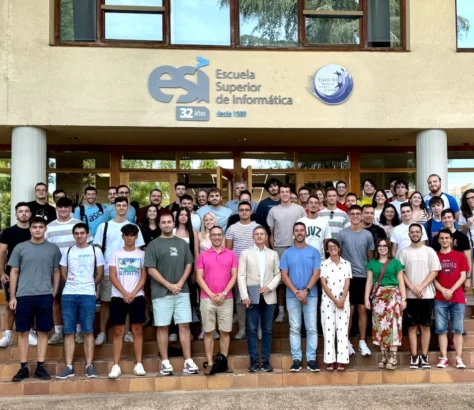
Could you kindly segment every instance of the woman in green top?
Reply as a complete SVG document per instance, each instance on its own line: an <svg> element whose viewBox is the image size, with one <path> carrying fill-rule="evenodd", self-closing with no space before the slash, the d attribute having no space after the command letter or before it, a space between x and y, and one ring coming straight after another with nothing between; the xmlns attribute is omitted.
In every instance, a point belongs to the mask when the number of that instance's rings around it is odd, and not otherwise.
<svg viewBox="0 0 474 410"><path fill-rule="evenodd" d="M403 311L406 307L406 292L403 275L403 271L404 267L398 259L392 258L391 247L391 243L387 239L381 238L376 241L374 257L367 265L367 283L365 293L365 302L366 308L373 311L372 319L373 325L373 344L380 346L382 354L382 359L378 367L390 370L396 369L397 365L396 352L402 341L402 321ZM371 293L373 297L372 302L370 299Z"/></svg>

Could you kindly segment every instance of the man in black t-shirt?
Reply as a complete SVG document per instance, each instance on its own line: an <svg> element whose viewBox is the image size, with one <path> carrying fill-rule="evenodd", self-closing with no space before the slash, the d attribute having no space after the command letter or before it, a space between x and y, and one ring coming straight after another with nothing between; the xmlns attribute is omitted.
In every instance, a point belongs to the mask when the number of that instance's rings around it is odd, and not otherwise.
<svg viewBox="0 0 474 410"><path fill-rule="evenodd" d="M455 212L451 209L444 209L441 214L441 220L443 224L443 227L448 229L452 232L453 236L453 250L461 252L464 254L467 260L469 268L468 272L466 272L466 280L464 284L466 292L471 286L472 264L472 252L468 237L463 233L456 229L455 222ZM439 241L439 233L433 238L432 247L436 252L440 252L441 248Z"/></svg>
<svg viewBox="0 0 474 410"><path fill-rule="evenodd" d="M46 222L48 224L57 218L56 209L47 202L48 196L48 186L44 183L40 182L35 185L35 200L27 203L31 211L31 217L39 216L43 218Z"/></svg>
<svg viewBox="0 0 474 410"><path fill-rule="evenodd" d="M387 238L385 230L379 226L374 224L375 208L371 205L366 204L362 206L362 227L371 233L375 245L378 239L382 238L386 239Z"/></svg>
<svg viewBox="0 0 474 410"><path fill-rule="evenodd" d="M29 220L31 216L31 212L29 207L26 202L20 202L15 207L16 216L17 220L17 224L11 227L5 229L2 233L0 241L0 279L3 284L6 299L5 312L6 321L4 334L0 339L0 348L9 346L13 344L12 335L12 331L14 320L14 312L9 308L10 294L9 280L10 266L6 266L15 247L20 243L30 240L31 236L29 225Z"/></svg>

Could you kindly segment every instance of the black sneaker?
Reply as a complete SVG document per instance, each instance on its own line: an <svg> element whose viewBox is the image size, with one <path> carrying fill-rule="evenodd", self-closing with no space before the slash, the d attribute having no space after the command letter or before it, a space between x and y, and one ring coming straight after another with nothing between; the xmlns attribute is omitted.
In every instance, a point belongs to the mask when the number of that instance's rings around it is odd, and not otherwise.
<svg viewBox="0 0 474 410"><path fill-rule="evenodd" d="M269 364L271 363L263 363L261 367L261 370L265 372L273 372L273 369L271 365Z"/></svg>
<svg viewBox="0 0 474 410"><path fill-rule="evenodd" d="M421 359L419 355L411 355L411 359L409 368L412 369L417 369L420 367L421 363Z"/></svg>
<svg viewBox="0 0 474 410"><path fill-rule="evenodd" d="M428 355L421 355L421 367L425 369L429 369L431 368L431 364L430 366Z"/></svg>
<svg viewBox="0 0 474 410"><path fill-rule="evenodd" d="M259 370L259 366L258 363L254 362L252 362L249 367L248 371L250 372L248 373L255 373Z"/></svg>
<svg viewBox="0 0 474 410"><path fill-rule="evenodd" d="M297 372L302 369L301 362L301 360L294 360L292 366L290 367L290 371L293 372Z"/></svg>
<svg viewBox="0 0 474 410"><path fill-rule="evenodd" d="M48 373L44 368L45 367L37 367L35 372L34 377L43 380L50 380L51 378L51 377Z"/></svg>
<svg viewBox="0 0 474 410"><path fill-rule="evenodd" d="M315 360L311 360L307 362L307 369L311 371L312 372L319 372L320 370L318 366L316 361Z"/></svg>
<svg viewBox="0 0 474 410"><path fill-rule="evenodd" d="M30 377L29 375L29 371L27 367L23 368L20 368L20 369L17 373L12 379L12 382L19 382Z"/></svg>

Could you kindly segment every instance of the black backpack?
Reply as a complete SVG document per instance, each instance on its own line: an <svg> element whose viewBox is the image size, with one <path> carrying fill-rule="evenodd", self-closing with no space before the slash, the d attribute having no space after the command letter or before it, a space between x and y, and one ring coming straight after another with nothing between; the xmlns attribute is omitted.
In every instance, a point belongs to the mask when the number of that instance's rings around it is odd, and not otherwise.
<svg viewBox="0 0 474 410"><path fill-rule="evenodd" d="M81 222L84 222L89 228L88 220L85 214L85 207L84 205L80 205L79 210L80 208L80 218ZM96 204L99 209L100 214L103 215L104 209L101 203L96 203Z"/></svg>
<svg viewBox="0 0 474 410"><path fill-rule="evenodd" d="M93 250L94 256L94 277L96 276L97 260L96 255L96 251L94 246L91 242L90 247L91 245ZM69 254L72 248L72 246L68 248L66 256L66 276L68 272L69 262Z"/></svg>

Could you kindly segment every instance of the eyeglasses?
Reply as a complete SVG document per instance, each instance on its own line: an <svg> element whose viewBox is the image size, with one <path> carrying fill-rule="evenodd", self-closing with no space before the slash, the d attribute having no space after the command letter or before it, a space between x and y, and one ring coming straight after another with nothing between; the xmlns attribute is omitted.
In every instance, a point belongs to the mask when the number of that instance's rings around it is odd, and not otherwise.
<svg viewBox="0 0 474 410"><path fill-rule="evenodd" d="M349 216L354 217L361 217L362 215L362 213L350 213Z"/></svg>
<svg viewBox="0 0 474 410"><path fill-rule="evenodd" d="M466 197L466 199L467 201L474 200L474 196L470 196L472 197Z"/></svg>
<svg viewBox="0 0 474 410"><path fill-rule="evenodd" d="M35 189L36 192L47 192L47 189Z"/></svg>
<svg viewBox="0 0 474 410"><path fill-rule="evenodd" d="M330 214L330 219L333 219L334 215L334 211L331 211Z"/></svg>
<svg viewBox="0 0 474 410"><path fill-rule="evenodd" d="M239 212L249 212L252 210L248 208L244 208L246 209L239 209Z"/></svg>

